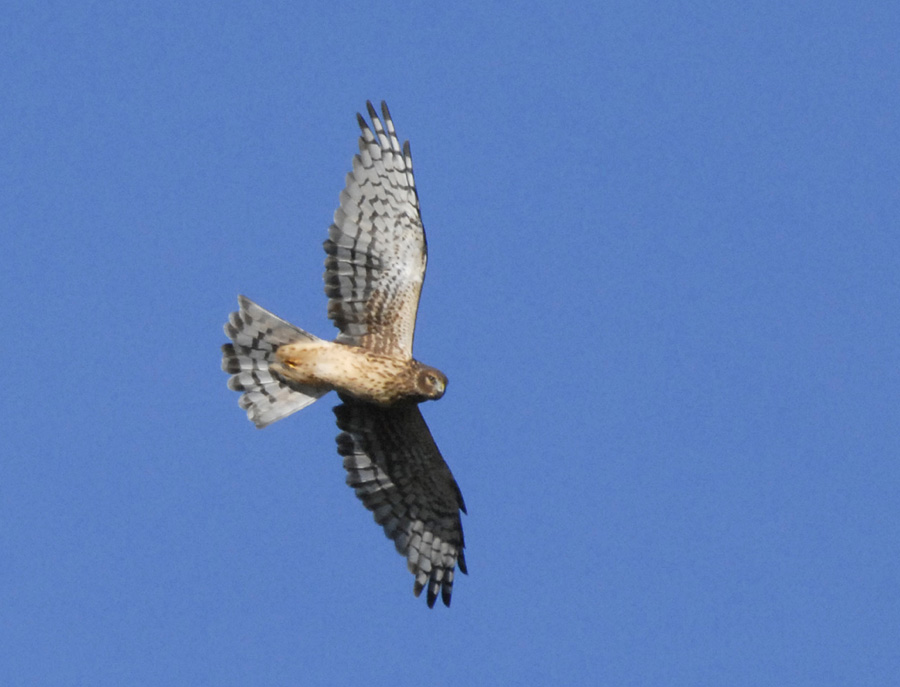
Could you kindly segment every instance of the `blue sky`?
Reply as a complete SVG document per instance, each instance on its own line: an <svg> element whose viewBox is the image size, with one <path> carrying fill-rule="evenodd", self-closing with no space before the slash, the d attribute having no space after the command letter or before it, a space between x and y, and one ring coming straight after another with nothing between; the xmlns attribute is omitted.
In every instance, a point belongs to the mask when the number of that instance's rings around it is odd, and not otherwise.
<svg viewBox="0 0 900 687"><path fill-rule="evenodd" d="M0 10L0 256L5 330L0 519L0 684L13 685L569 684L574 685L889 685L899 672L900 428L900 17L891 3L536 2L514 10L502 3L264 3L242 8L183 1L150 3L50 2ZM400 558L344 483L330 397L261 432L252 428L219 368L223 325L240 292L321 337L333 335L321 283L324 239L357 143L355 116L368 99L389 101L400 137L410 138L431 257L416 331L416 357L448 373L448 393L422 410L465 495L468 575L457 579L452 608L427 610Z"/></svg>

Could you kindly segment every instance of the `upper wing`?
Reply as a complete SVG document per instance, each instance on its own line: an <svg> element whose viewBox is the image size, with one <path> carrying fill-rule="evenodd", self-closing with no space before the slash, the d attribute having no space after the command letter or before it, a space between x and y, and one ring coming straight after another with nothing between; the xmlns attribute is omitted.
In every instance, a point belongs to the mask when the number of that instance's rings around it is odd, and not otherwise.
<svg viewBox="0 0 900 687"><path fill-rule="evenodd" d="M449 607L455 567L466 573L463 535L459 512L466 512L462 496L449 468L442 458L416 404L406 404L384 408L354 401L342 395L343 404L334 409L338 426L343 432L337 437L338 451L344 458L344 467L348 470L347 482L395 544L398 551L407 558L409 570L415 575L414 592L417 597L427 585L427 603L432 608L440 590L443 603Z"/></svg>
<svg viewBox="0 0 900 687"><path fill-rule="evenodd" d="M352 170L349 174L324 247L326 252L325 291L329 298L328 315L340 330L337 341L363 347L400 358L411 359L416 313L426 265L426 240L420 215L408 140L401 149L386 103L382 102L383 126L372 104L367 105L374 133L361 115L357 115L361 131L359 143L360 153L354 157Z"/></svg>

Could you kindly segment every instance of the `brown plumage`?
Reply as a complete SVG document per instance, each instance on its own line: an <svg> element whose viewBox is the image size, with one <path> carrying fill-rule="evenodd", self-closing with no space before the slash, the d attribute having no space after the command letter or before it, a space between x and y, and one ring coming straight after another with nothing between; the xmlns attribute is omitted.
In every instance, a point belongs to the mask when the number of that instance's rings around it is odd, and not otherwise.
<svg viewBox="0 0 900 687"><path fill-rule="evenodd" d="M439 371L412 359L403 360L376 353L361 347L322 341L314 342L298 342L280 346L275 352L276 362L270 364L270 370L284 378L300 384L339 392L361 401L381 405L390 405L403 401L421 402L440 398L445 390L447 378Z"/></svg>

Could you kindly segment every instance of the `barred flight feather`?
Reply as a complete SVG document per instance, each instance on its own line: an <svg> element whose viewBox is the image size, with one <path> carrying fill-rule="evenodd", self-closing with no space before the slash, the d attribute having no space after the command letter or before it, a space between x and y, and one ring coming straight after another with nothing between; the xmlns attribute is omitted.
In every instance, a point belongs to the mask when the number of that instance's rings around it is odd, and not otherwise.
<svg viewBox="0 0 900 687"><path fill-rule="evenodd" d="M262 428L309 405L327 392L303 385L273 375L268 366L275 361L274 351L282 345L299 341L318 341L317 337L292 325L243 296L239 296L239 311L232 313L225 327L225 334L233 342L222 346L222 369L232 375L228 384L230 389L243 392L239 402L240 407L247 411L248 417L258 428Z"/></svg>
<svg viewBox="0 0 900 687"><path fill-rule="evenodd" d="M415 577L414 592L417 597L427 587L427 604L432 607L439 593L444 604L449 606L453 587L454 571L457 566L465 574L464 542L459 511L465 512L465 506L458 486L432 438L416 404L408 404L379 408L342 396L343 404L334 409L338 426L344 432L337 437L338 452L344 457L348 485L354 488L356 495L373 514L375 521L383 526L386 536L394 540L398 552L406 557L409 570Z"/></svg>

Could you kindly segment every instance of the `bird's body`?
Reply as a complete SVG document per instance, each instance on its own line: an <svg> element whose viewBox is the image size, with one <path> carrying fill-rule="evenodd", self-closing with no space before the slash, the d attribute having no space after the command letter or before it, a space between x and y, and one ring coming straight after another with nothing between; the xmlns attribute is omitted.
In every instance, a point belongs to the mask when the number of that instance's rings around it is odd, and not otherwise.
<svg viewBox="0 0 900 687"><path fill-rule="evenodd" d="M415 402L440 398L446 386L446 379L441 372L412 359L406 360L372 352L364 348L320 340L313 342L302 341L280 346L275 352L278 362L270 364L270 369L282 377L300 384L326 390L334 390L359 400L378 405L387 406L406 401Z"/></svg>

